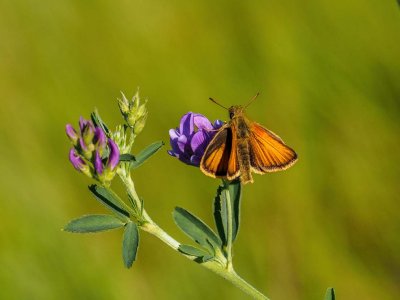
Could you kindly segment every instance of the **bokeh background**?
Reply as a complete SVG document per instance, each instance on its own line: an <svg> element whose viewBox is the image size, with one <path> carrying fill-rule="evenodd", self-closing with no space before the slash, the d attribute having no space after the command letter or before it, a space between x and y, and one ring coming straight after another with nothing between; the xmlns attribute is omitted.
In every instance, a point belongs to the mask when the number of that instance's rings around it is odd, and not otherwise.
<svg viewBox="0 0 400 300"><path fill-rule="evenodd" d="M288 171L255 177L255 184L245 186L242 207L242 224L235 248L235 266L240 274L273 299L322 299L327 286L335 286L338 299L399 299L400 295L400 166L399 114L400 110L400 11L396 1L370 0L329 1L325 0L209 1L61 1L6 0L0 2L0 140L0 217L0 299L245 299L245 295L222 279L177 254L152 236L142 234L138 260L129 271L123 267L121 256L121 230L89 235L74 235L59 230L71 219L87 213L105 213L104 209L86 190L91 181L74 170L67 160L69 145L64 132L65 123L77 123L79 115L87 117L96 106L111 128L121 121L116 103L120 90L131 97L139 86L143 97L148 98L149 117L146 127L134 146L135 153L155 140L169 141L168 129L177 126L181 116L188 111L200 112L212 119L227 119L226 111L206 100L211 96L228 106L245 102L259 90L262 96L247 109L249 116L280 135L300 156L298 163ZM150 214L161 226L180 241L189 242L173 223L171 213L175 205L186 207L212 225L212 201L218 182L168 156L166 147L134 173L134 180Z"/></svg>

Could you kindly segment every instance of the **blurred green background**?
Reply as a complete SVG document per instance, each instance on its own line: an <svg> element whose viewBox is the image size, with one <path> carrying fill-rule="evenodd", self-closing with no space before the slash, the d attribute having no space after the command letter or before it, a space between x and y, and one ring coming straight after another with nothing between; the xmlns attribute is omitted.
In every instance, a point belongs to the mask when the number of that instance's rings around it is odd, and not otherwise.
<svg viewBox="0 0 400 300"><path fill-rule="evenodd" d="M168 129L177 126L181 116L188 111L200 112L212 119L227 119L226 112L206 99L211 96L228 106L245 102L259 90L262 96L247 110L248 115L279 135L298 152L300 159L294 167L285 172L255 177L255 184L245 186L242 207L242 226L236 243L234 260L238 273L273 299L322 299L327 286L335 286L338 299L399 299L400 295L400 166L399 114L400 110L400 12L395 1L369 0L329 1L325 0L285 1L60 1L0 1L0 85L1 99L0 122L1 154L0 299L244 299L245 295L222 279L177 254L152 236L142 234L138 260L129 271L123 267L121 255L121 230L94 235L73 235L59 230L71 219L87 213L105 213L104 209L89 193L87 186L91 181L73 169L66 158L70 145L64 133L65 123L77 124L80 115L87 117L96 106L105 121L114 128L121 120L116 103L120 90L131 97L139 85L142 96L148 98L149 117L146 127L134 146L136 152L155 140L169 141ZM186 207L212 225L212 201L218 181L204 176L198 169L184 165L166 154L167 146L133 174L137 189L144 198L148 212L161 226L179 240L189 242L172 221L171 213L175 205Z"/></svg>

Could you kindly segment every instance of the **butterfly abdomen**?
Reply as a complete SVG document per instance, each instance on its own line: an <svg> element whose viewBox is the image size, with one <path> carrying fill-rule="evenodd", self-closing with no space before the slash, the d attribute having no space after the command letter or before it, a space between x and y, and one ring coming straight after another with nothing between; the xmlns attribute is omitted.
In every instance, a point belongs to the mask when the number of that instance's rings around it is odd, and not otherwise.
<svg viewBox="0 0 400 300"><path fill-rule="evenodd" d="M237 154L239 162L240 170L241 177L240 178L242 183L244 184L249 182L253 182L253 179L251 173L250 165L250 161L249 146L246 139L240 139L242 140L238 140L237 149Z"/></svg>

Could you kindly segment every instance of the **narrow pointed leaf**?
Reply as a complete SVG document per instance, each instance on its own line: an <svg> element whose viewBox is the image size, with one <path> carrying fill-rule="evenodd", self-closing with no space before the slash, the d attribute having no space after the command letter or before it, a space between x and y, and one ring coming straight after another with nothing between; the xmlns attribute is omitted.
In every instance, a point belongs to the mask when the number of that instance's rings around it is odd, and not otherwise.
<svg viewBox="0 0 400 300"><path fill-rule="evenodd" d="M132 161L131 164L131 168L133 169L137 168L141 165L149 158L157 152L164 144L161 140L150 145L140 152L139 154L135 155L135 161Z"/></svg>
<svg viewBox="0 0 400 300"><path fill-rule="evenodd" d="M132 222L128 222L126 225L123 237L123 244L122 248L123 254L123 259L125 267L130 268L135 260L136 260L136 256L139 243L139 234L138 229L136 224Z"/></svg>
<svg viewBox="0 0 400 300"><path fill-rule="evenodd" d="M125 162L129 162L137 160L134 158L136 157L131 154L127 153L124 154L121 154L119 158L119 161Z"/></svg>
<svg viewBox="0 0 400 300"><path fill-rule="evenodd" d="M179 207L176 207L173 213L174 220L178 227L196 242L205 248L211 253L214 253L215 249L222 247L222 242L218 236L201 220L184 209Z"/></svg>
<svg viewBox="0 0 400 300"><path fill-rule="evenodd" d="M91 118L95 126L98 127L102 128L107 137L110 137L110 131L107 126L102 120L96 108L95 111L91 113Z"/></svg>
<svg viewBox="0 0 400 300"><path fill-rule="evenodd" d="M328 288L326 292L324 300L335 300L335 293L333 288Z"/></svg>
<svg viewBox="0 0 400 300"><path fill-rule="evenodd" d="M125 225L121 220L111 215L86 215L79 218L73 220L68 223L64 228L65 231L77 233L91 233L109 230L121 227Z"/></svg>
<svg viewBox="0 0 400 300"><path fill-rule="evenodd" d="M90 184L89 189L93 194L96 198L98 200L104 205L108 208L112 210L115 214L124 220L128 220L129 218L129 213L123 208L121 204L122 200L118 198L118 196L113 193L109 190L103 187L96 185L91 185Z"/></svg>
<svg viewBox="0 0 400 300"><path fill-rule="evenodd" d="M185 254L194 256L198 257L202 257L210 254L205 250L199 248L188 245L181 244L178 249L181 252Z"/></svg>

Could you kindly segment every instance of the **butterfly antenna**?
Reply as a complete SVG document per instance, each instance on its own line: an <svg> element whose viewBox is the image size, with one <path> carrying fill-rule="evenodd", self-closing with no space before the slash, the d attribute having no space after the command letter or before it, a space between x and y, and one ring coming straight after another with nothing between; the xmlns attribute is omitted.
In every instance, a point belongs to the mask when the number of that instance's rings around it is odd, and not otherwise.
<svg viewBox="0 0 400 300"><path fill-rule="evenodd" d="M213 101L212 102L225 109L227 110L229 109L217 102L217 101L210 97L209 100Z"/></svg>
<svg viewBox="0 0 400 300"><path fill-rule="evenodd" d="M244 110L245 109L259 96L260 92L257 92L257 94L251 98L249 102L244 106Z"/></svg>

